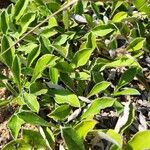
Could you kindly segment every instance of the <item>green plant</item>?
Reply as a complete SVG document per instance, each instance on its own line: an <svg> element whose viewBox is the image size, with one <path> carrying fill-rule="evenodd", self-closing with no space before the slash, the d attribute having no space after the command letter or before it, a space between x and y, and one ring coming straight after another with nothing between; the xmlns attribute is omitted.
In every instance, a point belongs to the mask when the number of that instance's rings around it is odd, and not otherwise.
<svg viewBox="0 0 150 150"><path fill-rule="evenodd" d="M59 148L73 150L79 149L83 150L95 146L102 139L108 140L107 148L115 150L124 149L140 150L146 148L150 148L149 134L149 130L136 133L129 141L124 141L124 135L129 135L129 129L134 121L136 109L129 96L140 95L140 91L129 85L136 78L143 84L147 91L150 90L149 85L143 75L143 69L139 62L140 58L145 53L149 53L149 47L147 40L149 37L149 18L150 10L147 1L143 0L130 2L126 1L109 1L105 2L99 1L81 1L83 0L74 1L68 0L65 5L61 0L12 0L16 4L12 4L6 9L1 10L0 19L0 41L1 39L0 61L10 72L9 77L0 73L0 88L4 87L11 92L10 97L4 101L0 100L0 107L6 107L6 105L14 105L18 108L8 121L8 127L13 138L13 140L4 146L3 150L22 149L55 149ZM107 129L103 130L95 127L97 123L94 116L99 114L101 110L105 110L107 107L115 110L119 119L114 129ZM106 72L113 68L118 69L124 69L119 75L119 80L115 81L107 81ZM27 130L23 129L21 133L21 139L19 135L22 125L28 123L36 126L38 131ZM120 99L122 95L127 97L128 102L123 106ZM119 40L123 43L119 47ZM44 110L46 115L41 115ZM122 51L118 51L121 46ZM90 139L91 143L87 141Z"/></svg>

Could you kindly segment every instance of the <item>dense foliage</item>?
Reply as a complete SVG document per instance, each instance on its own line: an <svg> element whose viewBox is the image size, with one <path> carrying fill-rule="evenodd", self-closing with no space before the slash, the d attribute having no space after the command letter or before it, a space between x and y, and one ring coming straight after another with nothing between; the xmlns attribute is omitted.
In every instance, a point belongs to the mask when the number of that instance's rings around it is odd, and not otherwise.
<svg viewBox="0 0 150 150"><path fill-rule="evenodd" d="M0 88L7 88L9 94L5 100L0 100L0 108L6 107L12 104L15 108L15 112L9 119L7 125L13 138L8 144L4 146L3 150L57 149L81 150L88 149L102 149L119 150L123 149L128 150L141 150L150 148L150 131L148 130L149 124L142 113L137 107L135 97L140 97L142 90L135 85L138 81L146 91L150 91L149 83L143 73L143 67L140 62L142 58L149 54L150 47L148 42L150 38L149 28L150 12L149 4L147 0L136 0L128 1L118 0L114 1L84 0L73 1L51 0L12 0L13 3L6 8L0 10L0 39L1 43L0 56L0 63L9 71L8 75L0 73ZM117 122L114 120L115 125L110 127L102 126L103 123L98 119L102 113L110 111L115 115L111 118L117 117ZM22 126L27 123L36 126L36 131L23 129ZM140 118L140 124L142 127L132 131L133 125ZM68 4L68 8L54 15L53 14L62 8ZM42 21L48 17L47 21Z"/></svg>

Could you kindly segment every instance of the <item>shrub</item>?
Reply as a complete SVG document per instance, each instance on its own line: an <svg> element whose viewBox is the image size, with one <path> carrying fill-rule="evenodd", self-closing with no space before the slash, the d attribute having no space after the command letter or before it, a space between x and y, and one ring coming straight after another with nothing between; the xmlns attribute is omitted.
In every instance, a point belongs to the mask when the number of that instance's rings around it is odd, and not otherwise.
<svg viewBox="0 0 150 150"><path fill-rule="evenodd" d="M16 105L15 112L8 121L8 127L13 138L9 143L4 146L3 150L16 149L54 149L56 148L74 150L78 149L82 150L91 148L95 149L95 146L102 146L106 149L116 150L123 149L130 150L128 149L138 150L150 148L150 132L145 124L140 132L131 130L138 114L137 107L134 98L141 94L141 89L137 88L133 82L140 81L146 90L150 90L147 80L143 74L143 67L140 62L141 58L150 51L148 43L149 35L149 19L150 9L146 0L126 1L90 1L75 0L71 1L51 0L13 0L13 3L6 9L1 10L0 19L0 34L1 46L0 61L9 71L9 77L0 73L0 84L1 88L5 87L10 93L8 99L0 101L0 107L5 107L8 105ZM101 120L96 119L104 112L110 110L116 113L116 117L119 118L113 129L100 127L96 124L101 124ZM22 129L22 126L27 123L36 126L37 131ZM139 123L142 125L146 122L141 112L140 114L144 121ZM126 100L123 104L122 96Z"/></svg>

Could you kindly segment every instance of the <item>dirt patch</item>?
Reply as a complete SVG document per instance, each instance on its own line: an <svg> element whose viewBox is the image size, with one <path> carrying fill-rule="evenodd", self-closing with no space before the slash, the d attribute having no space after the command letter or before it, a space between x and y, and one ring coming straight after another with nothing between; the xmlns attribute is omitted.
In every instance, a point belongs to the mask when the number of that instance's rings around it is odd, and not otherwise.
<svg viewBox="0 0 150 150"><path fill-rule="evenodd" d="M6 121L1 124L0 125L0 149L2 149L2 147L12 139L8 129L7 126L7 121Z"/></svg>
<svg viewBox="0 0 150 150"><path fill-rule="evenodd" d="M10 4L12 3L8 0L0 0L0 9L5 8Z"/></svg>

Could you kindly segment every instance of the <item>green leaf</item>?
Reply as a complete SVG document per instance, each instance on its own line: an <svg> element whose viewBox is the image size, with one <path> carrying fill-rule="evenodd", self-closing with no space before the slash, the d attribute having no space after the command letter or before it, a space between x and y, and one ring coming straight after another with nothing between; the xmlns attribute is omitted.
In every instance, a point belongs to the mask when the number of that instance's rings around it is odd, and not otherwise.
<svg viewBox="0 0 150 150"><path fill-rule="evenodd" d="M110 33L114 31L116 29L111 25L101 25L97 26L92 30L94 34L101 37L105 36Z"/></svg>
<svg viewBox="0 0 150 150"><path fill-rule="evenodd" d="M94 32L90 32L87 37L86 48L91 48L93 51L96 47L96 39L94 34L92 33Z"/></svg>
<svg viewBox="0 0 150 150"><path fill-rule="evenodd" d="M119 59L109 63L109 62L101 68L101 72L102 71L106 68L111 68L120 67L124 67L133 66L138 68L141 69L140 65L139 64L133 57L129 58L122 56L124 57L119 58Z"/></svg>
<svg viewBox="0 0 150 150"><path fill-rule="evenodd" d="M82 0L78 0L75 8L75 14L77 14L81 15L85 12L84 11Z"/></svg>
<svg viewBox="0 0 150 150"><path fill-rule="evenodd" d="M93 101L88 109L82 114L81 119L88 118L92 118L95 114L100 113L98 112L102 109L108 108L106 107L111 107L115 101L116 99L108 97L101 97L103 98L99 98Z"/></svg>
<svg viewBox="0 0 150 150"><path fill-rule="evenodd" d="M17 50L17 51L22 52L26 53L24 54L29 54L34 48L38 47L38 45L32 42L33 43L29 43L25 45L20 45L20 46Z"/></svg>
<svg viewBox="0 0 150 150"><path fill-rule="evenodd" d="M124 106L120 103L122 102L116 101L115 101L113 105L113 106L118 114L122 113L123 112Z"/></svg>
<svg viewBox="0 0 150 150"><path fill-rule="evenodd" d="M5 86L13 95L17 97L18 95L17 91L15 90L9 82L4 82Z"/></svg>
<svg viewBox="0 0 150 150"><path fill-rule="evenodd" d="M71 73L70 77L77 80L90 80L90 76L91 78L90 73L84 72L76 72L74 73L75 72Z"/></svg>
<svg viewBox="0 0 150 150"><path fill-rule="evenodd" d="M45 54L48 53L52 53L52 48L50 46L50 40L47 38L43 36L40 36L41 52Z"/></svg>
<svg viewBox="0 0 150 150"><path fill-rule="evenodd" d="M68 38L68 35L66 34L60 34L62 35L58 36L54 42L54 45L61 45L65 44Z"/></svg>
<svg viewBox="0 0 150 150"><path fill-rule="evenodd" d="M122 90L114 93L114 96L127 95L140 95L139 91L133 88L126 88Z"/></svg>
<svg viewBox="0 0 150 150"><path fill-rule="evenodd" d="M57 34L57 32L54 28L50 28L46 27L41 29L43 30L40 32L40 36L42 36L46 38L49 38Z"/></svg>
<svg viewBox="0 0 150 150"><path fill-rule="evenodd" d="M3 34L7 34L9 27L9 19L8 14L6 10L5 10L1 13L0 18L0 27L3 33Z"/></svg>
<svg viewBox="0 0 150 150"><path fill-rule="evenodd" d="M53 13L56 12L59 8L60 10L60 2L58 1L47 1L48 3L47 2L48 9L51 10L49 11Z"/></svg>
<svg viewBox="0 0 150 150"><path fill-rule="evenodd" d="M136 133L131 140L130 140L125 148L125 150L145 150L143 149L147 150L145 149L150 149L150 130L146 130L148 131L144 131Z"/></svg>
<svg viewBox="0 0 150 150"><path fill-rule="evenodd" d="M100 17L100 13L98 5L97 6L95 2L92 2L91 5L91 7L93 11L96 15L99 19Z"/></svg>
<svg viewBox="0 0 150 150"><path fill-rule="evenodd" d="M127 14L128 16L127 12L119 11L121 12L119 12L112 18L112 22L117 23L115 22L120 22L124 19L127 18Z"/></svg>
<svg viewBox="0 0 150 150"><path fill-rule="evenodd" d="M86 64L90 57L92 52L93 52L93 49L91 52L91 49L89 48L87 49L80 50L76 53L75 54L72 60L72 67L75 68L82 66Z"/></svg>
<svg viewBox="0 0 150 150"><path fill-rule="evenodd" d="M21 79L21 63L19 57L16 55L13 61L12 67L12 71L14 79L20 89Z"/></svg>
<svg viewBox="0 0 150 150"><path fill-rule="evenodd" d="M14 6L15 5L11 4L7 7L7 12L10 18L9 19L10 23L12 20L12 19L14 12Z"/></svg>
<svg viewBox="0 0 150 150"><path fill-rule="evenodd" d="M56 91L55 92L55 97L54 98L57 103L60 104L68 103L70 105L74 107L80 107L80 103L76 95L67 90L58 90Z"/></svg>
<svg viewBox="0 0 150 150"><path fill-rule="evenodd" d="M1 52L3 53L2 56L3 60L8 67L11 68L14 56L14 51L15 53L14 48L12 48L8 50L7 50L11 45L11 39L9 38L5 35L2 37L1 44Z"/></svg>
<svg viewBox="0 0 150 150"><path fill-rule="evenodd" d="M21 128L22 124L24 124L24 121L17 116L18 115L13 115L8 122L8 126L10 130L13 137L13 138L17 139L19 132Z"/></svg>
<svg viewBox="0 0 150 150"><path fill-rule="evenodd" d="M60 73L60 79L70 90L75 91L74 81L73 80L69 75L70 74L64 73Z"/></svg>
<svg viewBox="0 0 150 150"><path fill-rule="evenodd" d="M47 127L40 127L39 130L42 136L46 142L47 146L51 149L49 150L54 150L55 148L55 138L51 130Z"/></svg>
<svg viewBox="0 0 150 150"><path fill-rule="evenodd" d="M29 94L25 92L23 95L23 99L25 103L33 112L37 112L38 113L39 112L39 108L40 108L39 104L35 95L31 94Z"/></svg>
<svg viewBox="0 0 150 150"><path fill-rule="evenodd" d="M117 9L123 4L123 1L114 1L113 4L111 16L112 16Z"/></svg>
<svg viewBox="0 0 150 150"><path fill-rule="evenodd" d="M59 54L65 58L68 56L68 52L69 44L67 42L66 46L54 45L50 45L52 48L56 50Z"/></svg>
<svg viewBox="0 0 150 150"><path fill-rule="evenodd" d="M51 17L48 22L48 27L51 28L58 26L58 25L57 21L55 17Z"/></svg>
<svg viewBox="0 0 150 150"><path fill-rule="evenodd" d="M1 149L4 150L17 150L15 149L24 150L31 150L32 148L32 146L30 144L26 143L25 142L23 139L16 139L18 140L13 140L7 144Z"/></svg>
<svg viewBox="0 0 150 150"><path fill-rule="evenodd" d="M78 147L78 150L84 150L85 149L84 146L83 141L76 132L75 129L74 129L70 127L63 127L62 129L61 127L61 132L63 139L64 139L67 146L69 150L76 150Z"/></svg>
<svg viewBox="0 0 150 150"><path fill-rule="evenodd" d="M21 35L27 31L29 25L34 21L36 16L35 13L29 12L31 13L27 13L22 17L21 18L18 24L20 25L20 27L18 31L19 33L19 35Z"/></svg>
<svg viewBox="0 0 150 150"><path fill-rule="evenodd" d="M43 95L41 94L46 94L48 90L46 86L40 82L34 82L34 83L30 85L30 93L35 95L36 96Z"/></svg>
<svg viewBox="0 0 150 150"><path fill-rule="evenodd" d="M115 91L116 92L117 91L123 86L129 83L130 82L131 82L138 72L137 73L137 68L129 68L128 70L123 73L116 88Z"/></svg>
<svg viewBox="0 0 150 150"><path fill-rule="evenodd" d="M54 67L58 69L60 72L67 73L73 72L73 70L72 66L65 61L61 62L58 62Z"/></svg>
<svg viewBox="0 0 150 150"><path fill-rule="evenodd" d="M33 74L31 81L32 82L33 82L38 78L40 77L43 70L47 67L49 67L49 66L54 64L54 63L57 59L57 57L53 55L49 54L46 54L44 55L38 59L37 63L36 64L34 69Z"/></svg>
<svg viewBox="0 0 150 150"><path fill-rule="evenodd" d="M108 85L109 87L111 83L106 81L102 81L102 82L96 84L92 89L88 95L88 97L90 97L103 91L108 88Z"/></svg>
<svg viewBox="0 0 150 150"><path fill-rule="evenodd" d="M51 149L49 150L55 150L55 138L51 130L47 127L40 127L39 130L42 136L46 142L47 146Z"/></svg>
<svg viewBox="0 0 150 150"><path fill-rule="evenodd" d="M127 102L125 105L124 110L122 116L120 116L116 124L115 129L116 132L122 132L123 134L124 130L125 130L131 125L134 119L135 115L135 110L133 104L131 102Z"/></svg>
<svg viewBox="0 0 150 150"><path fill-rule="evenodd" d="M52 118L57 121L57 120L61 120L59 121L64 120L65 120L65 119L70 113L71 109L69 105L62 105L58 107L48 115L51 119Z"/></svg>
<svg viewBox="0 0 150 150"><path fill-rule="evenodd" d="M47 147L45 140L43 138L39 132L30 130L23 129L22 135L25 142L30 144L30 145L36 149L46 149Z"/></svg>
<svg viewBox="0 0 150 150"><path fill-rule="evenodd" d="M30 0L18 0L15 6L15 9L14 16L17 22L19 20L21 16L23 16L24 13L28 5L29 1Z"/></svg>
<svg viewBox="0 0 150 150"><path fill-rule="evenodd" d="M136 22L138 30L139 36L141 37L145 37L146 28L145 27L143 23L139 20L139 21Z"/></svg>
<svg viewBox="0 0 150 150"><path fill-rule="evenodd" d="M30 67L35 59L39 56L40 52L40 47L36 47L34 48L33 48L31 52L29 54L27 58L27 67Z"/></svg>
<svg viewBox="0 0 150 150"><path fill-rule="evenodd" d="M65 29L69 29L70 25L70 23L69 12L66 10L67 11L63 11L63 23L65 27Z"/></svg>
<svg viewBox="0 0 150 150"><path fill-rule="evenodd" d="M144 12L148 15L150 15L150 8L148 4L148 1L146 0L133 0L133 3L138 10L139 11Z"/></svg>
<svg viewBox="0 0 150 150"><path fill-rule="evenodd" d="M24 111L22 112L17 114L18 117L23 120L27 123L34 124L32 125L46 126L50 126L51 124L46 121L42 118L35 114L29 111Z"/></svg>
<svg viewBox="0 0 150 150"><path fill-rule="evenodd" d="M115 130L111 129L107 130L95 130L91 131L91 133L100 138L101 140L101 138L113 143L119 147L120 148L122 148L123 142L123 137L122 139L121 135L118 134Z"/></svg>
<svg viewBox="0 0 150 150"><path fill-rule="evenodd" d="M127 48L128 51L131 52L137 51L143 48L144 42L145 42L145 38L144 38L138 37L140 38L135 38L129 45Z"/></svg>
<svg viewBox="0 0 150 150"><path fill-rule="evenodd" d="M80 50L76 52L72 60L72 64L73 68L75 68L85 65L89 59L96 46L96 39L93 33L92 32L88 34L86 45L86 48Z"/></svg>
<svg viewBox="0 0 150 150"><path fill-rule="evenodd" d="M97 122L94 120L85 120L75 126L75 128L74 128L81 139L85 139L87 134L89 133L87 132L89 132L93 129Z"/></svg>
<svg viewBox="0 0 150 150"><path fill-rule="evenodd" d="M57 84L58 82L59 74L58 69L51 67L53 68L49 68L49 73L50 79L53 84Z"/></svg>

